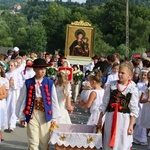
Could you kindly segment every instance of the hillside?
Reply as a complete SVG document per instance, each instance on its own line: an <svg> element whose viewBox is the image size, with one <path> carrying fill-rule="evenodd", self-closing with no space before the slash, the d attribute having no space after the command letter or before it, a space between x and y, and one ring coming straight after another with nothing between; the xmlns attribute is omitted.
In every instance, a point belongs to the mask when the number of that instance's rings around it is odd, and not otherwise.
<svg viewBox="0 0 150 150"><path fill-rule="evenodd" d="M0 6L11 6L17 3L22 4L24 4L29 1L33 1L37 2L39 0L0 0ZM150 9L150 0L129 0L130 2L137 5L141 5L147 7L149 7ZM86 4L97 5L108 2L110 0L86 0ZM119 2L119 0L114 0L117 1ZM55 0L58 1L60 0Z"/></svg>
<svg viewBox="0 0 150 150"><path fill-rule="evenodd" d="M13 6L15 4L19 4L17 3L21 4L24 4L29 0L0 0L0 6Z"/></svg>

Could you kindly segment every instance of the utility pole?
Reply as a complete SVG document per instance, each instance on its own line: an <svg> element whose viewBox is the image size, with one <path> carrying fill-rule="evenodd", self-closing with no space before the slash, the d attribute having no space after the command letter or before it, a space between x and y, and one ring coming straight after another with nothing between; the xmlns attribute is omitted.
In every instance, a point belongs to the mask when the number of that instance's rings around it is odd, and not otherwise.
<svg viewBox="0 0 150 150"><path fill-rule="evenodd" d="M129 0L126 0L126 57L129 57Z"/></svg>

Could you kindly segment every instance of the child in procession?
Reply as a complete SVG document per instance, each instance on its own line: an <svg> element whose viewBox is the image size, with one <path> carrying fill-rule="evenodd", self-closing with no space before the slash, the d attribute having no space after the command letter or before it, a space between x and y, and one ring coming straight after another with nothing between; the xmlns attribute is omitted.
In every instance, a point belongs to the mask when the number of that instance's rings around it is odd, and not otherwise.
<svg viewBox="0 0 150 150"><path fill-rule="evenodd" d="M67 72L64 71L66 70L63 70L57 73L55 83L56 89L58 100L59 105L62 115L57 121L58 123L71 124L71 120L68 112L69 110L70 112L74 110L74 108L71 104L71 86L68 80L68 76Z"/></svg>
<svg viewBox="0 0 150 150"><path fill-rule="evenodd" d="M35 59L33 63L30 67L34 67L33 68L35 72L35 76L25 81L25 83L22 89L21 88L21 93L22 93L18 100L17 107L20 108L16 112L17 115L22 121L27 122L27 129L28 145L28 149L33 150L38 150L40 145L41 150L46 150L49 148L50 132L50 128L51 124L54 124L54 122L57 118L61 116L60 114L60 110L58 102L57 95L55 87L53 80L48 79L50 78L45 77L46 71L46 67L48 67L48 65L44 59L40 58L36 59Z"/></svg>
<svg viewBox="0 0 150 150"><path fill-rule="evenodd" d="M141 124L141 119L142 115L141 114L143 107L143 103L140 103L140 98L144 88L145 88L146 85L146 88L148 83L147 74L150 71L146 68L143 68L141 71L140 76L140 80L137 84L138 91L139 95L139 105L138 103L139 109L139 115L137 119L136 120L136 124L134 128L134 135L133 133L134 142L135 144L139 144L145 146L143 145L147 145L147 139L146 132L146 128L142 127Z"/></svg>
<svg viewBox="0 0 150 150"><path fill-rule="evenodd" d="M8 125L8 130L9 132L13 132L16 127L17 118L15 113L16 109L16 105L19 95L20 91L20 87L21 88L23 84L22 83L22 79L21 74L16 71L16 66L15 59L14 61L13 59L8 62L8 69L9 69L7 73L6 72L6 77L9 81L9 92L6 98L7 104L7 109Z"/></svg>
<svg viewBox="0 0 150 150"><path fill-rule="evenodd" d="M133 72L133 65L130 63L122 63L119 68L119 80L111 82L111 83L107 85L103 98L103 102L101 106L100 107L100 111L101 111L98 123L98 127L102 129L102 118L106 112L105 118L104 127L103 150L130 150L132 146L133 138L133 126L135 122L135 120L138 116L138 91L134 82L132 81L131 80Z"/></svg>
<svg viewBox="0 0 150 150"><path fill-rule="evenodd" d="M109 76L108 74L107 80L104 86L105 89L108 83L109 84L111 81L118 80L118 77L119 65L117 62L115 62L112 67L112 72Z"/></svg>
<svg viewBox="0 0 150 150"><path fill-rule="evenodd" d="M87 125L97 125L99 117L99 108L102 103L102 101L104 93L104 89L101 88L101 82L102 74L99 70L95 70L93 71L88 75L88 79L90 83L90 85L92 88L92 90L88 98L87 102L83 102L85 101L81 99L79 102L80 107L84 109L90 108L90 112L91 114L88 120Z"/></svg>
<svg viewBox="0 0 150 150"><path fill-rule="evenodd" d="M4 138L2 134L3 131L8 128L7 120L7 116L6 103L6 97L8 93L9 87L9 82L5 75L5 70L3 65L1 63L0 65L0 141L4 141Z"/></svg>
<svg viewBox="0 0 150 150"><path fill-rule="evenodd" d="M140 103L144 104L143 105L142 111L141 114L141 126L145 128L146 128L147 132L146 131L147 141L148 143L147 150L150 150L150 120L149 116L150 110L150 70L147 74L148 81L148 85L145 85L143 88L142 93L140 99Z"/></svg>

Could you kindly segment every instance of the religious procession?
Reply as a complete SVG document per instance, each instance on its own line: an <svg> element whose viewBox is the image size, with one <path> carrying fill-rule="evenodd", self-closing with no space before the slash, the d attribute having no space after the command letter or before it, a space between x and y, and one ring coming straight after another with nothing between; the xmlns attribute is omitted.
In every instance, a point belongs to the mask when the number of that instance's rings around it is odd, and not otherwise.
<svg viewBox="0 0 150 150"><path fill-rule="evenodd" d="M0 150L150 150L150 119L149 115L150 109L150 22L150 2L146 0L42 0L0 0L0 101Z"/></svg>
<svg viewBox="0 0 150 150"><path fill-rule="evenodd" d="M150 73L149 69L150 65L150 59L148 58L146 53L142 53L139 58L134 58L131 60L121 60L119 54L117 53L106 56L102 55L91 57L92 61L87 65L70 64L66 57L58 54L53 55L45 52L42 52L37 55L32 51L28 56L25 51L20 51L18 47L14 47L12 50L8 50L7 55L3 54L0 55L0 134L1 146L7 139L3 136L5 132L12 134L16 131L16 125L18 121L21 128L26 128L27 132L28 146L28 150L39 150L37 149L45 150L49 149L50 144L54 144L57 150L64 148L67 149L92 149L115 150L128 150L132 149L133 143L143 146L147 146L147 149L150 149L150 123L148 115L149 111L150 91L149 87L150 81ZM72 123L70 115L74 113L75 105L86 112L88 116L87 122L83 123L79 122L76 124Z"/></svg>

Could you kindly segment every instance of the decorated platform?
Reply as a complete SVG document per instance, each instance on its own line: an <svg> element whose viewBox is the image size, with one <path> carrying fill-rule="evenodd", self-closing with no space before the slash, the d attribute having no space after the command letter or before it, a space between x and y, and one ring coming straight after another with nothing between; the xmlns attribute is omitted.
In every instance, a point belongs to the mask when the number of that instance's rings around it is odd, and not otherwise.
<svg viewBox="0 0 150 150"><path fill-rule="evenodd" d="M94 126L78 124L58 124L58 128L53 131L50 139L50 143L55 145L55 149L58 150L94 150L99 149L101 146L102 148L102 134L100 133L96 133L96 127Z"/></svg>

